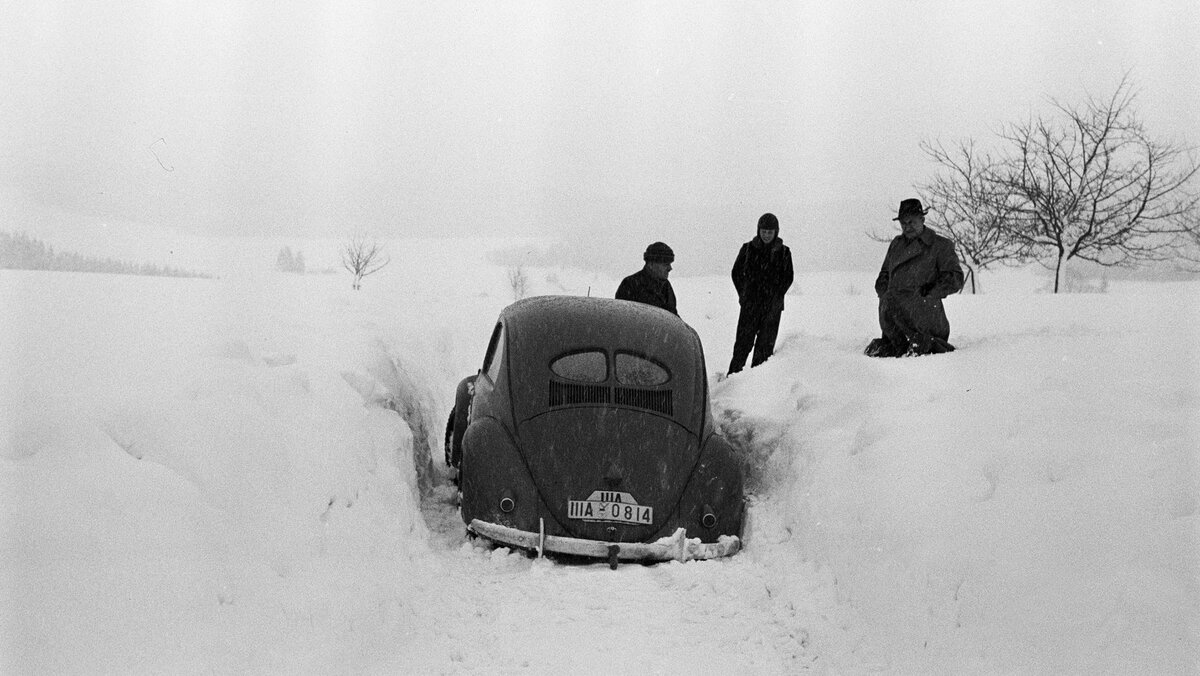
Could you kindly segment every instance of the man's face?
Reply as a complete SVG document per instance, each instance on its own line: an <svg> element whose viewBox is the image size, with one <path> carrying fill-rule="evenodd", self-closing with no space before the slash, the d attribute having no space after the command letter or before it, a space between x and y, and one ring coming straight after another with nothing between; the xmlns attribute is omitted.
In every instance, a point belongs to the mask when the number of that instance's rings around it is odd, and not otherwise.
<svg viewBox="0 0 1200 676"><path fill-rule="evenodd" d="M759 229L758 233L760 238L764 244L770 244L774 240L777 231L770 229Z"/></svg>
<svg viewBox="0 0 1200 676"><path fill-rule="evenodd" d="M667 279L672 268L672 264L669 262L647 262L646 266L653 276L663 279Z"/></svg>
<svg viewBox="0 0 1200 676"><path fill-rule="evenodd" d="M910 214L901 218L900 222L903 234L906 238L911 239L920 235L924 229L924 216L917 214Z"/></svg>

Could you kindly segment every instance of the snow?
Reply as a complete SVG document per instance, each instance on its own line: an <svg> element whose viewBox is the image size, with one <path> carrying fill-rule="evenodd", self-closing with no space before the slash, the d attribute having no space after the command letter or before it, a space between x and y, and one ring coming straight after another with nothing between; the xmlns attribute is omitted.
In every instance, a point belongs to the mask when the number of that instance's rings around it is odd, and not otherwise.
<svg viewBox="0 0 1200 676"><path fill-rule="evenodd" d="M270 271L279 244L261 246L260 267L233 268L216 280L0 271L0 608L0 673L14 673L905 673L1196 673L1200 665L1196 450L1200 436L1200 283L1113 282L1106 294L1054 295L1040 292L1045 279L1021 270L983 278L987 294L948 299L955 353L913 359L871 360L859 351L877 331L870 274L803 274L788 302L776 356L766 364L718 382L731 350L737 303L723 277L675 277L681 316L698 330L707 350L717 424L747 460L751 497L744 551L728 559L642 566L551 562L466 540L442 472L441 435L456 382L477 369L495 316L511 299L496 242L391 242L392 264L352 292L347 274L294 275ZM618 279L568 268L526 268L535 293L612 295Z"/></svg>

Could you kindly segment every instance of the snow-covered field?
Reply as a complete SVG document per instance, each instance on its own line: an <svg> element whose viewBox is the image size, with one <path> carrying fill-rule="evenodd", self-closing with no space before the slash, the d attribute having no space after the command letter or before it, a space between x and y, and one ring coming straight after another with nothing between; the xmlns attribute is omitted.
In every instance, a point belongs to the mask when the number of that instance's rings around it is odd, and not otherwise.
<svg viewBox="0 0 1200 676"><path fill-rule="evenodd" d="M0 674L477 673L893 673L1182 674L1200 671L1200 575L1198 571L1200 396L1200 283L1114 283L1107 294L1053 295L1036 292L1041 280L1019 272L988 279L988 294L947 300L957 353L916 359L870 360L859 351L877 331L870 275L802 274L785 315L777 354L768 364L717 383L730 351L737 306L726 278L674 278L682 316L700 332L708 353L714 409L725 433L749 459L751 504L745 551L728 560L619 567L557 564L466 541L441 472L441 435L455 382L476 370L494 317L511 299L504 268L491 263L483 243L429 241L393 245L393 263L353 292L347 274L298 276L268 271L274 252L261 256L262 267L208 281L0 270ZM617 279L573 270L529 268L533 292L612 295Z"/></svg>

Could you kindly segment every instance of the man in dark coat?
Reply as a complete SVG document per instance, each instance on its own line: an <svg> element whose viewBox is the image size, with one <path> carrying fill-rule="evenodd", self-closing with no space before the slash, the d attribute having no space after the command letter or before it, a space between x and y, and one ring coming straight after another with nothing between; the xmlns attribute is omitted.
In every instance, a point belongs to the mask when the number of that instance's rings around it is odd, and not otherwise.
<svg viewBox="0 0 1200 676"><path fill-rule="evenodd" d="M960 291L964 282L964 275L956 255L953 242L924 226L926 210L918 199L912 198L901 201L897 219L903 232L892 240L874 286L879 300L879 320L883 337L872 341L865 351L869 356L900 356L949 352L955 348L948 342L950 329L942 300L949 295Z"/></svg>
<svg viewBox="0 0 1200 676"><path fill-rule="evenodd" d="M664 309L677 315L676 298L668 278L674 259L673 250L663 242L654 242L648 246L643 255L644 263L643 269L624 278L620 284L615 295L616 299L640 302Z"/></svg>
<svg viewBox="0 0 1200 676"><path fill-rule="evenodd" d="M793 268L790 250L778 236L779 225L777 217L770 213L765 213L758 220L758 236L742 245L731 272L731 277L739 298L740 310L732 358L728 370L729 375L741 371L753 348L751 367L758 366L772 356L784 305L784 298L793 281Z"/></svg>

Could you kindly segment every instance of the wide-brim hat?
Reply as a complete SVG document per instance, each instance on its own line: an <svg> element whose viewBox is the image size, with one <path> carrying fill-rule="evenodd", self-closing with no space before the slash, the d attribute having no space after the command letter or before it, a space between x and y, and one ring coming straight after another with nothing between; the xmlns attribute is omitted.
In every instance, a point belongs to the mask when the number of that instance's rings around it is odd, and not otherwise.
<svg viewBox="0 0 1200 676"><path fill-rule="evenodd" d="M647 262L670 263L674 261L674 255L673 251L669 246L662 242L654 242L648 246L644 253L643 260Z"/></svg>
<svg viewBox="0 0 1200 676"><path fill-rule="evenodd" d="M920 200L916 198L909 198L901 201L898 212L898 216L891 220L899 220L908 215L919 215L924 216L929 211L923 207Z"/></svg>

